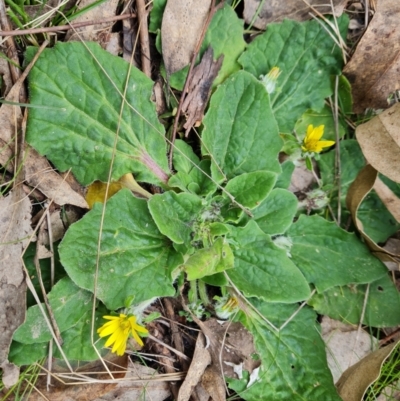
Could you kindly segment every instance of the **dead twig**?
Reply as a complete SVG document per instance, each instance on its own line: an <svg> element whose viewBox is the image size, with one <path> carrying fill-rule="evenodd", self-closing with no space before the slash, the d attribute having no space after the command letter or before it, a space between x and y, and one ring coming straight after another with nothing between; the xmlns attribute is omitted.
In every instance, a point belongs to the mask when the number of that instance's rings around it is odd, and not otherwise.
<svg viewBox="0 0 400 401"><path fill-rule="evenodd" d="M17 66L19 66L19 61L18 56L17 49L14 42L14 39L10 37L6 39L7 51L7 57L14 62L9 64L10 71L14 85L18 80L21 74L21 69ZM7 16L4 0L0 0L0 24L2 28L6 30L10 30L10 25ZM25 87L22 86L20 92L20 100L23 104L27 102L27 97Z"/></svg>
<svg viewBox="0 0 400 401"><path fill-rule="evenodd" d="M101 24L121 20L132 18L136 18L136 14L132 13L133 14L128 14L116 16L105 18L100 21L90 21L82 22L78 23L51 27L38 28L34 28L22 30L8 30L0 31L0 36L14 36L45 33L51 32L66 31L71 29L75 29L87 26ZM2 20L0 20L2 26L4 26ZM0 6L0 16L2 15ZM9 29L8 25L5 29ZM0 3L3 3L3 0Z"/></svg>
<svg viewBox="0 0 400 401"><path fill-rule="evenodd" d="M146 8L145 0L137 0L136 2L138 11L139 29L141 52L142 71L149 77L151 77L150 49L149 43L148 20L147 22L148 12Z"/></svg>

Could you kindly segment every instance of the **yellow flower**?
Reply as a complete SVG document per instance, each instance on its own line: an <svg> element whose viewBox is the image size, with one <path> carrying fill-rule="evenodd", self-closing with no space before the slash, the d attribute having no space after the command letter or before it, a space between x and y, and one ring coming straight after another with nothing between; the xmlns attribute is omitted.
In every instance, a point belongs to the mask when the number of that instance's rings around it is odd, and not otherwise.
<svg viewBox="0 0 400 401"><path fill-rule="evenodd" d="M137 332L147 334L148 330L142 326L138 325L136 322L136 317L132 316L128 316L124 314L120 314L119 316L103 316L103 318L110 321L106 323L96 331L101 338L111 335L105 344L105 347L113 346L111 351L121 356L125 353L126 345L130 333L140 346L143 346L143 342Z"/></svg>
<svg viewBox="0 0 400 401"><path fill-rule="evenodd" d="M333 141L328 141L320 140L324 133L324 124L314 128L313 125L309 125L307 129L307 133L305 139L304 137L303 143L301 147L304 152L311 152L320 153L324 148L329 147L336 143Z"/></svg>

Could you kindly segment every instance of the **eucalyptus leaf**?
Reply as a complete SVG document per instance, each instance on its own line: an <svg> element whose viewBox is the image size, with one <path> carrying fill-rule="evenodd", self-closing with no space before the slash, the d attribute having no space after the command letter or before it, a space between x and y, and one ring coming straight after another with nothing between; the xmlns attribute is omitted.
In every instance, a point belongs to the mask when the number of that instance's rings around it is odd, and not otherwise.
<svg viewBox="0 0 400 401"><path fill-rule="evenodd" d="M302 215L288 230L287 235L293 243L291 250L292 259L310 283L314 284L319 293L338 285L370 283L385 276L387 270L380 260L374 257L366 246L353 233L349 233L340 228L334 223L326 220L319 216L308 216Z"/></svg>
<svg viewBox="0 0 400 401"><path fill-rule="evenodd" d="M324 99L332 94L333 88L331 81L331 75L340 75L343 64L341 49L336 45L328 32L335 36L328 24L320 20L314 20L303 22L299 22L292 20L285 20L281 23L275 23L269 24L266 32L258 36L248 47L239 59L244 69L258 78L262 75L267 75L273 67L278 67L281 73L277 80L275 92L271 96L271 105L281 132L290 133L293 129L296 121L307 109L320 110L324 107ZM344 14L335 20L340 28L342 36L345 37L348 23L348 16Z"/></svg>
<svg viewBox="0 0 400 401"><path fill-rule="evenodd" d="M97 273L96 290L96 296L106 305L109 310L115 310L124 306L124 301L129 297L133 296L136 304L154 297L174 295L174 290L172 284L171 271L183 262L181 257L176 254L167 238L160 233L150 214L145 200L136 198L126 189L122 189L107 202L101 234L98 270L96 266L100 226L103 205L97 204L79 221L71 226L59 247L61 260L68 274L77 285L93 292Z"/></svg>
<svg viewBox="0 0 400 401"><path fill-rule="evenodd" d="M91 293L83 289L78 288L69 277L65 277L56 284L48 294L48 299L54 316L61 334L76 324L86 312L92 309L93 301L93 297ZM52 337L51 333L40 309L38 305L28 308L25 322L15 331L13 338L14 340L24 344L29 344L40 343L49 341ZM42 304L42 308L46 311L46 306Z"/></svg>
<svg viewBox="0 0 400 401"><path fill-rule="evenodd" d="M334 319L342 321L348 324L352 324L357 325L361 323L368 326L377 327L393 327L400 324L400 295L395 285L389 276L386 275L380 279L369 284L367 294L367 285L354 285L338 287L334 287L320 294L315 294L308 302L320 315L327 315ZM363 315L363 321L360 320Z"/></svg>
<svg viewBox="0 0 400 401"><path fill-rule="evenodd" d="M26 139L40 154L46 155L62 172L71 168L75 176L82 184L87 185L96 180L107 182L112 158L116 135L118 135L113 163L112 179L117 180L123 175L129 172L135 173L136 180L159 184L166 183L169 175L163 126L158 120L155 105L151 100L153 87L153 81L121 58L113 56L94 43L69 42L57 44L53 49L45 49L32 69L29 76L30 102L36 106L45 106L31 108L29 113ZM124 106L122 100L125 87L127 88ZM32 56L35 49L31 48L28 53ZM122 104L123 110L120 118Z"/></svg>
<svg viewBox="0 0 400 401"><path fill-rule="evenodd" d="M148 205L152 216L160 231L174 242L178 244L182 244L189 245L191 241L191 235L194 230L193 226L197 219L200 211L202 208L202 203L200 198L194 195L186 193L177 194L171 190L164 193L155 195L149 200Z"/></svg>
<svg viewBox="0 0 400 401"><path fill-rule="evenodd" d="M261 360L261 365L257 381L251 385L239 392L239 396L245 400L303 401L308 400L341 401L336 391L331 374L326 361L325 345L321 337L316 313L309 308L303 308L293 317L293 315L298 309L298 305L289 305L265 303L259 300L250 300L261 314L278 328L292 317L288 324L283 329L276 331L265 321L253 312L246 314L242 312L239 317L241 321L254 337L254 344Z"/></svg>
<svg viewBox="0 0 400 401"><path fill-rule="evenodd" d="M210 106L203 122L204 128L202 135L202 155L211 157L212 163L211 167L212 177L218 182L235 177L241 174L264 170L277 173L281 171L278 159L278 154L282 145L282 141L279 137L279 131L270 107L269 97L263 85L247 72L241 71L232 75L221 85L211 97Z"/></svg>
<svg viewBox="0 0 400 401"><path fill-rule="evenodd" d="M300 271L289 258L284 250L279 248L275 245L267 234L263 233L255 221L251 221L243 228L236 228L233 232L233 239L237 244L233 249L235 260L234 269L227 273L230 278L233 282L246 296L255 297L271 302L276 302L291 303L304 300L310 295L310 290L306 280Z"/></svg>

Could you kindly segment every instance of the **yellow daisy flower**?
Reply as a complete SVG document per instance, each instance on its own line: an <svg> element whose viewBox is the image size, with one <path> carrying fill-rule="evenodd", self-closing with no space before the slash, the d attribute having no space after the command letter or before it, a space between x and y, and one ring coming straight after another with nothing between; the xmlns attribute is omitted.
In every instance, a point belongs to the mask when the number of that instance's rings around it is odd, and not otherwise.
<svg viewBox="0 0 400 401"><path fill-rule="evenodd" d="M308 125L307 132L301 147L304 152L311 152L320 153L323 149L331 146L336 143L333 141L328 141L320 140L324 133L324 124L314 128L314 125Z"/></svg>
<svg viewBox="0 0 400 401"><path fill-rule="evenodd" d="M137 324L135 316L128 316L124 314L120 314L119 316L103 316L103 319L110 320L97 330L100 337L102 338L110 335L110 338L106 341L105 346L106 347L112 346L112 352L120 356L124 355L126 348L126 343L131 333L133 337L140 346L143 346L143 342L138 334L138 333L148 334L148 330L144 327Z"/></svg>

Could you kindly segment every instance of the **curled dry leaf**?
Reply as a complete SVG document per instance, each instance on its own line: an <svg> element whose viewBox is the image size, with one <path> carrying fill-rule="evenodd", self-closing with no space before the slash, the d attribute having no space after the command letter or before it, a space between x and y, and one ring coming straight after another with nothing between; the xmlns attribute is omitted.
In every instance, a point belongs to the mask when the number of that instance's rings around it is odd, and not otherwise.
<svg viewBox="0 0 400 401"><path fill-rule="evenodd" d="M378 177L374 184L374 189L386 207L395 219L400 223L400 200L388 186Z"/></svg>
<svg viewBox="0 0 400 401"><path fill-rule="evenodd" d="M365 157L370 164L379 172L396 182L400 183L400 103L398 103L376 116L366 123L359 125L356 129L356 136Z"/></svg>
<svg viewBox="0 0 400 401"><path fill-rule="evenodd" d="M305 1L304 3L298 0L287 0L283 1L279 0L271 0L267 1L259 0L245 0L244 5L244 18L246 23L250 24L254 21L253 26L259 29L265 29L268 23L281 21L286 18L301 21L310 19L310 13L315 14L316 11L322 14L327 14L332 13L337 16L341 15L348 0L333 0L333 11L329 2L322 0L309 0L310 8ZM253 17L257 15L255 19Z"/></svg>
<svg viewBox="0 0 400 401"><path fill-rule="evenodd" d="M398 255L393 254L378 245L364 232L362 223L357 216L358 208L364 199L373 188L378 175L378 172L371 165L367 165L361 170L356 178L349 188L346 199L347 207L351 214L354 223L356 227L375 256L379 258L383 262L392 262L397 263L395 259Z"/></svg>
<svg viewBox="0 0 400 401"><path fill-rule="evenodd" d="M327 347L327 357L328 365L332 373L333 378L335 383L339 379L342 373L348 368L370 353L377 344L377 339L371 336L371 334L363 330L359 330L356 326L346 324L328 317L324 316L321 323L322 336Z"/></svg>
<svg viewBox="0 0 400 401"><path fill-rule="evenodd" d="M161 30L162 52L164 61L168 76L189 64L207 18L211 3L211 0L204 0L200 1L196 0L168 0L167 4L164 11Z"/></svg>
<svg viewBox="0 0 400 401"><path fill-rule="evenodd" d="M343 401L361 401L366 391L370 385L376 381L380 374L381 368L386 359L388 358L398 343L395 343L380 349L370 354L345 371L339 380L336 385L340 396L342 397Z"/></svg>
<svg viewBox="0 0 400 401"><path fill-rule="evenodd" d="M208 103L211 92L211 88L214 80L218 74L223 62L223 55L220 56L217 61L214 62L213 57L213 50L210 46L202 57L200 64L195 67L189 84L188 93L182 105L182 112L187 115L187 120L183 127L186 129L185 135L186 137L193 126L198 127L200 124L204 116L204 111Z"/></svg>
<svg viewBox="0 0 400 401"><path fill-rule="evenodd" d="M196 343L195 350L191 364L186 377L180 388L178 396L178 401L188 401L195 387L200 381L204 372L209 364L211 363L211 357L209 352L206 348L206 343L204 335L201 333L199 333Z"/></svg>
<svg viewBox="0 0 400 401"><path fill-rule="evenodd" d="M387 107L387 98L389 94L400 88L400 26L398 22L400 17L400 2L397 0L387 0L383 1L378 1L375 14L350 61L345 67L344 72L352 86L352 91L354 102L354 112L359 113L363 112L367 108L371 108L378 109Z"/></svg>
<svg viewBox="0 0 400 401"><path fill-rule="evenodd" d="M33 233L30 225L31 217L31 205L28 197L23 197L20 190L14 190L8 195L0 199L0 275L2 284L0 290L0 328L0 365L4 363L7 359L9 348L14 332L23 322L25 318L26 304L26 285L22 259L23 251L29 243L29 236Z"/></svg>

